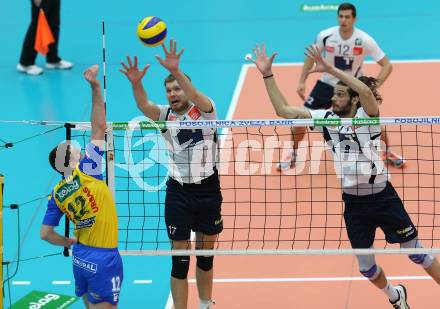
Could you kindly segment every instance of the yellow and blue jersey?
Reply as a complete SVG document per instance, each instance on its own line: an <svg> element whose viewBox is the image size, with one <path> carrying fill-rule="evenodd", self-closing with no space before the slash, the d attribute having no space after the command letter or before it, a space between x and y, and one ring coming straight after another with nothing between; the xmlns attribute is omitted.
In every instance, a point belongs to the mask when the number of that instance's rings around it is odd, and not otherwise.
<svg viewBox="0 0 440 309"><path fill-rule="evenodd" d="M74 233L80 243L87 246L102 248L116 248L118 243L118 223L114 199L111 191L103 180L102 171L102 156L104 152L90 142L86 147L85 155L81 160L77 167L69 177L59 182L54 188L51 195L43 222L43 224L50 226L58 226L62 215L65 214L69 220L75 224Z"/></svg>

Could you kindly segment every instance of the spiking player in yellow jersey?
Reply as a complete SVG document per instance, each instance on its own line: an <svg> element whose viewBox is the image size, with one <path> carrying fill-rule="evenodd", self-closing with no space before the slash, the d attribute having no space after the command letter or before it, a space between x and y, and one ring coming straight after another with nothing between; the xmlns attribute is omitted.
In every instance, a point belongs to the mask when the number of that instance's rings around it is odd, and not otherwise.
<svg viewBox="0 0 440 309"><path fill-rule="evenodd" d="M75 292L78 297L82 297L87 308L116 308L118 301L123 275L122 261L117 248L118 241L117 237L118 225L115 203L111 192L103 180L102 171L102 156L104 152L104 139L106 127L105 109L101 93L100 84L97 78L98 66L94 65L84 72L84 76L92 88L91 141L87 144L84 157L79 149L66 142L60 144L50 152L49 159L51 167L65 176L54 188L51 195L41 229L41 238L55 245L67 247L73 245L72 256L75 281ZM54 230L64 213L75 226L74 231L75 237L67 238L60 235Z"/></svg>

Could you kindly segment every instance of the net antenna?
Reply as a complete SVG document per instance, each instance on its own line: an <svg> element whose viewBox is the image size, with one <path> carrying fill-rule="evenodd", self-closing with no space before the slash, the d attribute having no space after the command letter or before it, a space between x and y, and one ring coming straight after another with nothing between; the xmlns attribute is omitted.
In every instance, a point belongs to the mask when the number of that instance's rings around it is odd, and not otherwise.
<svg viewBox="0 0 440 309"><path fill-rule="evenodd" d="M113 142L112 125L107 122L107 134L105 134L106 152L106 161L105 159L106 169L107 173L106 182L110 189L114 195L115 190L114 183L114 163ZM102 20L102 56L103 78L103 98L104 102L105 112L107 111L107 84L106 79L107 81L106 74L106 43L105 22L106 21Z"/></svg>

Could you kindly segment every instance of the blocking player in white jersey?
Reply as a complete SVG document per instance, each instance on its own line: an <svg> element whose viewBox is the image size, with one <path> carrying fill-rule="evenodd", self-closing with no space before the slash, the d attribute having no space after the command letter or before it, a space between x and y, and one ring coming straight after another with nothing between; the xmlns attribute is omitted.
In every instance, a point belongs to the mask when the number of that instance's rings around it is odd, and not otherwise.
<svg viewBox="0 0 440 309"><path fill-rule="evenodd" d="M343 126L319 128L332 151L336 170L341 173L344 205L344 218L349 239L353 249L372 249L377 227L381 228L385 235L387 243L399 243L402 248L421 248L422 244L418 239L416 229L404 207L403 203L389 180L389 176L377 151L378 142L381 132L380 126L361 127ZM306 55L316 63L312 72L322 72L332 75L340 81L335 85L332 100L332 110L312 110L305 108L290 106L277 86L272 70L272 63L276 54L268 58L264 45L258 46L254 50L256 58L252 60L262 74L267 92L278 116L289 119L304 118L328 118L332 119L361 117L366 118L379 116L379 108L377 100L382 100L377 91L377 85L374 78L365 76L357 78L331 65L322 57L318 46L309 47ZM397 309L408 309L406 288L401 284L394 286L389 283L382 268L376 264L374 255L357 255L360 273L387 295L393 307ZM435 257L429 254L409 254L411 261L421 266L440 285L440 265Z"/></svg>
<svg viewBox="0 0 440 309"><path fill-rule="evenodd" d="M331 27L320 32L315 40L315 44L324 55L327 61L337 68L353 76L358 77L363 75L362 67L364 62L364 57L370 56L382 68L376 78L378 88L382 85L388 77L392 70L392 66L389 60L373 38L365 32L359 29L354 27L356 20L356 7L349 3L343 3L338 8L338 20L339 26ZM308 75L313 66L313 60L306 57L304 63L297 90L298 95L305 101L304 106L311 110L326 109L331 108L331 98L333 94L333 88L337 84L338 78L324 72L312 90L308 98L305 97L305 84ZM291 127L292 132L293 150L291 154L280 162L277 166L279 170L286 170L294 166L296 159L297 150L299 143L304 137L306 128L298 127ZM405 162L403 158L392 152L389 146L382 155L392 164L397 167L402 167ZM389 145L386 132L383 132L382 137L386 145Z"/></svg>
<svg viewBox="0 0 440 309"><path fill-rule="evenodd" d="M168 236L172 243L172 250L191 249L190 236L191 230L195 231L196 237L195 249L213 249L216 240L223 227L221 213L222 198L218 173L216 168L217 140L216 131L212 129L169 129L161 131L168 144L170 160L169 178L166 184L165 213L165 221L167 228ZM180 58L184 50L177 52L177 41L170 40L169 50L162 44L165 55L164 59L156 56L160 64L171 73L166 77L164 84L169 105L157 105L149 100L146 92L142 84L142 79L148 68L149 64L140 71L136 55L132 63L131 57L127 57L127 63L121 63L124 68L120 70L128 78L132 85L133 92L138 108L149 118L154 121L163 120L169 121L200 120L216 119L216 112L214 102L194 87L189 77L182 72L179 67ZM188 282L187 278L190 256L172 256L171 289L175 309L186 309L188 296ZM211 308L213 302L212 298L213 278L213 256L197 256L196 278L200 301L200 309Z"/></svg>

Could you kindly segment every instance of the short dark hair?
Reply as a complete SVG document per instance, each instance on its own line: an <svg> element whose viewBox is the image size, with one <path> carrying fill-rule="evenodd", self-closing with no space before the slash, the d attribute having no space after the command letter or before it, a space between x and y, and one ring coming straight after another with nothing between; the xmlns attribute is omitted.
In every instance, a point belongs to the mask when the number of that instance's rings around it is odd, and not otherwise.
<svg viewBox="0 0 440 309"><path fill-rule="evenodd" d="M370 88L378 104L382 103L382 97L378 91L377 79L373 77L366 76L362 76L358 78L358 79ZM338 81L337 85L340 85L348 87L347 91L351 100L353 97L360 96L357 92L341 81ZM358 108L360 107L360 103L358 103Z"/></svg>
<svg viewBox="0 0 440 309"><path fill-rule="evenodd" d="M355 19L356 15L356 8L353 4L349 3L343 3L341 4L340 4L337 11L338 14L338 16L340 11L350 10L352 11L352 15Z"/></svg>
<svg viewBox="0 0 440 309"><path fill-rule="evenodd" d="M175 81L177 79L171 74L170 74L165 78L164 82L164 86L166 86L167 83L170 83ZM191 78L188 75L184 73L184 74L191 82Z"/></svg>
<svg viewBox="0 0 440 309"><path fill-rule="evenodd" d="M71 154L71 148L70 144L66 143L61 143L53 148L50 152L49 155L49 162L52 168L56 171L61 174L63 174L62 171L57 170L57 159L56 161L57 155L57 151L59 147L65 147L64 162L64 167L66 167L69 165ZM61 150L64 151L64 149Z"/></svg>

